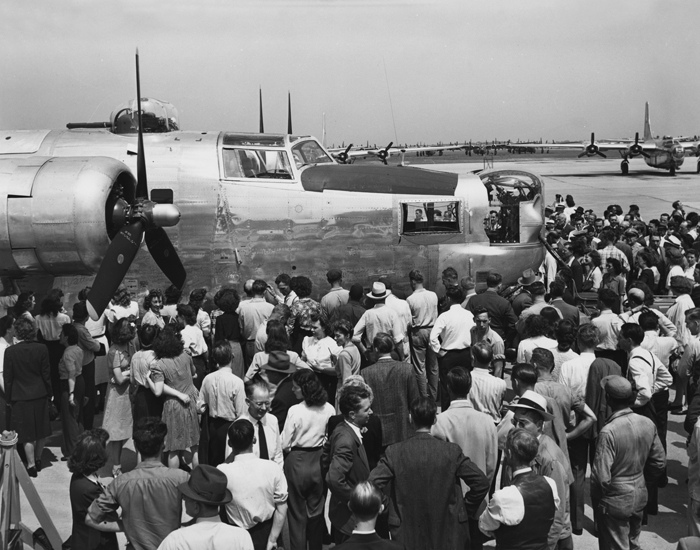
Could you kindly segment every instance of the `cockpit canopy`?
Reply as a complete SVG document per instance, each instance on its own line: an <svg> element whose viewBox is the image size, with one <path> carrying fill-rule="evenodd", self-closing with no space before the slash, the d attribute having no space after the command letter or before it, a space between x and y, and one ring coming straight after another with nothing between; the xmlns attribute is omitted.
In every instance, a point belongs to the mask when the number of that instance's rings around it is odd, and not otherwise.
<svg viewBox="0 0 700 550"><path fill-rule="evenodd" d="M171 103L152 98L141 98L143 133L162 133L180 130L179 119L177 110ZM120 105L112 113L110 119L113 134L132 134L138 132L137 101L133 100Z"/></svg>

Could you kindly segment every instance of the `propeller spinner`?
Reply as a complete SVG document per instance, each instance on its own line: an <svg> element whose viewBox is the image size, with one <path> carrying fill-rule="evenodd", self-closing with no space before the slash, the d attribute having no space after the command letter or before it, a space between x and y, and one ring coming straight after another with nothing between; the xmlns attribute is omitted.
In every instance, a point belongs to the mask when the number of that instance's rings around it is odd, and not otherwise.
<svg viewBox="0 0 700 550"><path fill-rule="evenodd" d="M607 158L607 156L599 150L599 146L595 142L595 135L593 132L591 135L591 140L590 144L586 146L585 150L580 154L579 153L578 158L585 156L589 156L597 155L603 158Z"/></svg>
<svg viewBox="0 0 700 550"><path fill-rule="evenodd" d="M648 158L651 156L646 152L644 151L642 147L639 143L639 134L637 131L635 135L635 140L634 144L630 146L629 151L629 156L632 157L638 156L640 155L646 157L644 158Z"/></svg>
<svg viewBox="0 0 700 550"><path fill-rule="evenodd" d="M390 142L385 148L379 151L378 150L377 156L386 166L387 164L387 160L389 156L389 150L392 146L394 142Z"/></svg>
<svg viewBox="0 0 700 550"><path fill-rule="evenodd" d="M353 146L352 142L345 150L338 153L336 157L339 162L343 164L347 164L349 160L349 152Z"/></svg>
<svg viewBox="0 0 700 550"><path fill-rule="evenodd" d="M103 259L92 287L87 297L87 308L91 318L98 320L121 283L136 255L145 236L146 245L151 255L161 270L175 286L182 288L186 279L186 272L171 241L163 228L176 225L180 218L180 212L174 205L157 203L149 200L142 130L139 61L138 49L136 55L136 69L138 132L137 185L134 200L130 203L120 198L115 205L112 216L112 223L120 227L113 239Z"/></svg>

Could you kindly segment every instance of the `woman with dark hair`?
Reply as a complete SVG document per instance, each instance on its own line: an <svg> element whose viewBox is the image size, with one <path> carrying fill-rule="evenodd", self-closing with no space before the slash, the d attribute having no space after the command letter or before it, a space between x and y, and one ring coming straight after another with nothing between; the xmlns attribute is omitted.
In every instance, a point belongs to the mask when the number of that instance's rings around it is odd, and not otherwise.
<svg viewBox="0 0 700 550"><path fill-rule="evenodd" d="M37 341L46 345L49 353L49 361L51 372L52 387L54 398L54 403L60 410L61 388L58 366L64 351L64 347L61 342L61 327L71 322L70 317L64 313L62 300L63 292L59 289L52 289L51 296L44 299L41 304L40 313L35 319L37 327Z"/></svg>
<svg viewBox="0 0 700 550"><path fill-rule="evenodd" d="M314 300L310 297L313 287L311 280L303 276L298 276L291 280L292 288L298 296L298 300L293 303L291 307L291 316L289 320L289 325L293 327L291 337L291 349L300 354L302 350L303 341L305 337L311 335L313 332L310 319L312 314L317 314L323 316L322 308L319 303Z"/></svg>
<svg viewBox="0 0 700 550"><path fill-rule="evenodd" d="M545 349L554 350L558 345L557 341L552 339L547 336L551 330L551 325L542 315L534 314L526 318L525 323L525 334L526 338L519 343L517 350L517 363L528 363L532 357L532 352L535 348L540 347Z"/></svg>
<svg viewBox="0 0 700 550"><path fill-rule="evenodd" d="M148 381L156 361L156 355L152 348L155 340L160 332L160 328L155 324L142 324L139 331L139 338L142 348L132 356L130 368L131 372L131 395L133 424L134 426L144 417L162 417L163 403L162 398L157 396L151 391L151 387Z"/></svg>
<svg viewBox="0 0 700 550"><path fill-rule="evenodd" d="M321 550L324 532L323 515L325 500L325 488L321 471L320 460L328 421L335 413L334 407L327 402L327 394L316 375L311 370L298 370L292 376L294 395L304 401L290 407L281 437L283 449L285 453L284 472L289 484L288 513L291 550L306 550L308 542L308 550Z"/></svg>
<svg viewBox="0 0 700 550"><path fill-rule="evenodd" d="M278 320L270 319L267 323L266 331L267 333L267 340L265 344L265 350L254 355L250 366L245 374L244 382L254 379L256 374L260 374L266 382L270 383L265 372L260 368L268 362L269 357L272 352L284 352L288 353L290 365L294 365L298 368L308 369L309 365L302 360L296 352L290 350L290 344L285 323Z"/></svg>
<svg viewBox="0 0 700 550"><path fill-rule="evenodd" d="M177 315L177 306L182 296L182 290L175 285L171 285L164 291L165 299L165 303L161 309L161 313L164 319L166 324L174 322Z"/></svg>
<svg viewBox="0 0 700 550"><path fill-rule="evenodd" d="M37 472L41 470L41 458L46 438L52 434L49 417L49 402L52 396L48 350L44 344L36 342L36 327L33 321L22 315L14 323L15 338L20 342L5 349L4 369L3 373L7 400L12 404L12 412L10 422L10 429L17 432L20 444L24 446L28 474L32 477L37 477Z"/></svg>
<svg viewBox="0 0 700 550"><path fill-rule="evenodd" d="M576 358L580 355L571 349L576 341L576 335L577 327L571 320L562 320L557 323L554 332L554 336L557 341L557 347L551 350L554 357L554 368L552 372L552 376L554 380L558 381L562 363Z"/></svg>
<svg viewBox="0 0 700 550"><path fill-rule="evenodd" d="M601 288L607 288L617 293L620 298L620 301L616 308L613 308L613 312L617 314L621 312L622 303L626 300L626 283L623 271L622 263L617 259L611 257L606 260L605 271L601 285Z"/></svg>
<svg viewBox="0 0 700 550"><path fill-rule="evenodd" d="M196 374L194 378L194 385L199 391L204 377L207 373L207 357L208 347L201 329L197 325L197 320L196 313L190 305L185 305L181 304L177 306L177 323L179 328L185 351L191 355L195 366Z"/></svg>
<svg viewBox="0 0 700 550"><path fill-rule="evenodd" d="M107 355L111 376L108 384L104 416L102 426L111 435L108 449L113 466L112 472L115 477L121 473L121 454L124 443L132 437L133 421L130 396L130 369L131 359L135 353L134 339L135 335L135 324L127 318L119 318L111 328L110 332L112 341L112 345Z"/></svg>
<svg viewBox="0 0 700 550"><path fill-rule="evenodd" d="M33 291L28 291L20 293L15 304L12 309L13 314L17 320L18 318L24 317L33 322L35 321L31 313L35 306L36 300Z"/></svg>
<svg viewBox="0 0 700 550"><path fill-rule="evenodd" d="M302 358L316 373L321 383L327 391L329 403L335 404L335 395L338 383L338 377L335 369L334 362L343 349L335 341L326 321L317 313L313 313L309 319L312 334L304 338L302 346Z"/></svg>
<svg viewBox="0 0 700 550"><path fill-rule="evenodd" d="M95 401L87 406L95 412L100 412L104 410L104 406L107 388L110 376L110 371L107 361L107 354L109 350L109 343L107 337L107 329L108 321L104 311L98 320L94 321L89 317L85 320L84 325L92 339L104 347L104 351L102 355L94 356L94 366L90 369L90 373L84 372L86 384L86 396L91 385ZM78 300L85 303L91 287L87 286L78 293ZM92 377L89 381L87 377Z"/></svg>
<svg viewBox="0 0 700 550"><path fill-rule="evenodd" d="M201 453L206 452L206 458L200 457L203 462L216 466L224 462L227 438L228 426L247 410L244 384L241 377L235 375L232 370L232 363L233 357L230 345L225 340L217 343L212 351L211 357L218 370L206 376L203 381L197 404L200 412L207 412L207 435L206 448L202 447ZM203 435L200 447L205 443ZM202 427L204 433L204 423Z"/></svg>
<svg viewBox="0 0 700 550"><path fill-rule="evenodd" d="M168 465L173 468L178 468L182 460L186 462L189 454L191 468L199 465L197 452L200 435L199 421L197 411L197 401L199 393L193 382L195 367L191 356L185 351L181 335L168 325L155 339L153 347L157 360L150 377L152 389L156 396L165 395L162 417L163 422L167 425L167 435L164 442L164 450L168 456Z"/></svg>
<svg viewBox="0 0 700 550"><path fill-rule="evenodd" d="M159 289L151 289L144 299L143 306L146 313L144 315L141 321L141 325L154 325L163 330L165 322L161 313L164 297L163 292Z"/></svg>
<svg viewBox="0 0 700 550"><path fill-rule="evenodd" d="M104 493L105 487L99 479L96 472L107 463L107 453L105 447L109 435L104 429L93 429L85 432L81 435L73 451L68 460L68 468L72 475L70 483L70 499L73 523L71 537L71 548L83 550L118 550L119 547L115 533L121 531L118 522L100 524L101 530L91 528L85 522L88 509L94 500Z"/></svg>
<svg viewBox="0 0 700 550"><path fill-rule="evenodd" d="M202 307L207 295L207 290L204 288L194 289L190 294L188 305L193 309L196 319L196 325L203 333L205 340L209 340L211 333L211 319L209 315Z"/></svg>
<svg viewBox="0 0 700 550"><path fill-rule="evenodd" d="M238 293L235 289L226 289L221 291L215 297L215 302L221 312L216 318L215 322L214 339L215 344L224 341L229 343L233 356L231 365L231 369L234 374L242 379L245 374L245 365L241 343L241 336L239 318L237 311L240 301L240 297Z"/></svg>
<svg viewBox="0 0 700 550"><path fill-rule="evenodd" d="M134 322L138 320L140 316L139 306L137 302L132 300L129 292L125 285L120 285L113 297L105 312L106 317L111 324L115 324L119 319L126 318ZM113 436L109 439L113 442Z"/></svg>
<svg viewBox="0 0 700 550"><path fill-rule="evenodd" d="M600 268L601 264L601 258L599 252L596 250L589 250L580 263L582 264L584 271L584 279L582 288L584 291L597 292L601 285L603 276Z"/></svg>
<svg viewBox="0 0 700 550"><path fill-rule="evenodd" d="M77 329L71 322L62 326L60 342L65 348L58 367L60 379L59 393L60 411L64 444L62 450L65 460L72 454L77 442L81 429L78 421L82 410L85 391L85 386L82 374L83 352L79 345L79 334Z"/></svg>

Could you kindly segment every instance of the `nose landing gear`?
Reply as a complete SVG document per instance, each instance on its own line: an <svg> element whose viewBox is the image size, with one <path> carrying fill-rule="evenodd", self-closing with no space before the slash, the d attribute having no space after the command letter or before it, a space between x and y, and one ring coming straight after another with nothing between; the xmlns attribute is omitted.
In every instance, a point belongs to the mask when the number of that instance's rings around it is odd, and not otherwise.
<svg viewBox="0 0 700 550"><path fill-rule="evenodd" d="M629 162L627 159L623 159L621 163L621 171L622 175L628 175L629 171Z"/></svg>

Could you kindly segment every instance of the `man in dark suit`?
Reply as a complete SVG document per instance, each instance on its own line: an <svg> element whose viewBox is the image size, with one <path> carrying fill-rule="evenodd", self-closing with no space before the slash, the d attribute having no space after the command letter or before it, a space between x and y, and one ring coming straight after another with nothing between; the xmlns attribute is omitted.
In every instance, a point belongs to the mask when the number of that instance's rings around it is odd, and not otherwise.
<svg viewBox="0 0 700 550"><path fill-rule="evenodd" d="M375 528L377 517L384 509L381 492L371 483L366 481L358 484L353 491L348 505L357 523L352 535L343 543L336 547L337 550L405 550L405 545L397 541L390 541L382 538L376 533Z"/></svg>
<svg viewBox="0 0 700 550"><path fill-rule="evenodd" d="M348 387L339 400L339 408L345 419L331 433L321 458L322 470L327 472L325 478L331 493L329 504L329 517L333 530L334 541L338 544L345 541L352 533L355 523L348 505L353 490L358 483L368 479L370 471L366 454L362 441L362 428L367 424L372 413L370 395L367 389L359 387Z"/></svg>
<svg viewBox="0 0 700 550"><path fill-rule="evenodd" d="M362 372L363 377L374 393L373 414L378 417L382 425L383 447L406 440L413 434L413 429L409 421L409 406L420 395L417 380L412 366L408 363L394 360L390 355L394 347L394 340L389 334L381 332L375 336L373 343L374 350L380 355L376 363L366 368Z"/></svg>
<svg viewBox="0 0 700 550"><path fill-rule="evenodd" d="M566 289L566 283L560 278L556 278L550 286L550 305L560 311L564 320L568 320L572 322L577 329L580 322L580 313L577 307L571 305L565 302L563 298L563 295Z"/></svg>
<svg viewBox="0 0 700 550"><path fill-rule="evenodd" d="M435 402L426 396L414 401L411 408L411 419L417 434L408 440L388 447L384 456L370 476L370 480L380 489L393 481L392 500L389 516L389 523L392 539L403 542L409 550L422 550L428 548L447 550L461 550L469 547L468 517L473 517L489 488L488 479L462 452L458 445L433 438L430 434L430 429L435 422L437 409ZM460 480L464 481L470 490L463 499Z"/></svg>

